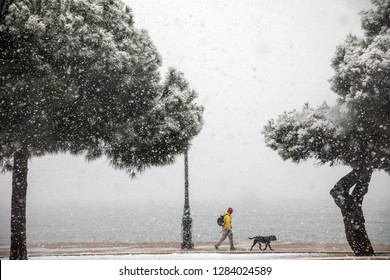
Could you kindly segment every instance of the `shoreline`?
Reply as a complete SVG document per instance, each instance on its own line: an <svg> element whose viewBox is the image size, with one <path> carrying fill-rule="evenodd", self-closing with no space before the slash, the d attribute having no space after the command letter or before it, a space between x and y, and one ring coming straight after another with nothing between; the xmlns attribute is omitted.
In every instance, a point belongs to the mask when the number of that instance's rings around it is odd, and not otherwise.
<svg viewBox="0 0 390 280"><path fill-rule="evenodd" d="M233 251L229 250L228 241L222 244L219 250L215 250L213 242L194 242L194 249L181 249L181 242L136 242L132 243L110 242L78 242L76 243L52 243L28 244L28 254L29 258L81 259L92 259L106 257L112 259L120 258L137 259L145 259L157 257L160 259L168 258L168 255L174 255L179 259L192 259L202 256L202 258L217 257L226 258L229 254L231 258L246 255L246 258L283 259L383 259L390 260L390 245L386 244L373 244L376 256L370 257L355 257L348 244L344 243L294 243L272 242L271 244L273 251L268 249L264 251L260 251L257 245L250 250L252 243L248 242L235 243L237 250ZM8 259L9 253L9 245L0 245L0 259Z"/></svg>

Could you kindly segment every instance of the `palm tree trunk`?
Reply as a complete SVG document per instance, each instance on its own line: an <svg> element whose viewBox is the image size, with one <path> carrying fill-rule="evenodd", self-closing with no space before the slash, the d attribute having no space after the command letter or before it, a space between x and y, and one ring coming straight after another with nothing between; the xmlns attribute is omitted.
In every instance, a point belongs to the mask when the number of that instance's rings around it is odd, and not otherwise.
<svg viewBox="0 0 390 280"><path fill-rule="evenodd" d="M354 169L348 174L339 180L331 191L330 193L336 204L341 210L345 227L346 238L351 248L356 256L371 256L375 254L365 228L365 221L363 213L362 206L364 196L368 191L368 186L370 182L373 169L363 167L358 169Z"/></svg>
<svg viewBox="0 0 390 280"><path fill-rule="evenodd" d="M22 148L15 152L12 179L12 190L11 213L11 236L10 259L13 260L27 260L26 231L26 205L27 187L28 155L28 151L27 146L22 146Z"/></svg>

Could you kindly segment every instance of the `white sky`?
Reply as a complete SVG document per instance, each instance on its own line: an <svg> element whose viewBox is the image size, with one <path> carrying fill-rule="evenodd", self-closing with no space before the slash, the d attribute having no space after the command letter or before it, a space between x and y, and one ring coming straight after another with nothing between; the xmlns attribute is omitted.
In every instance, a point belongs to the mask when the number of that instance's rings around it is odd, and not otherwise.
<svg viewBox="0 0 390 280"><path fill-rule="evenodd" d="M331 201L329 191L338 180L350 170L345 167L314 166L312 161L298 165L283 161L276 153L265 146L261 131L268 120L287 110L300 109L306 101L313 105L319 105L325 100L331 104L336 98L328 83L333 73L330 64L337 45L343 42L348 33L361 35L359 10L371 6L370 1L354 0L299 0L294 1L284 0L205 0L201 1L187 0L126 0L133 10L136 27L147 29L163 60L163 69L172 66L183 72L188 80L199 95L199 102L205 106L205 126L194 142L189 154L191 203L208 200L232 206L255 202L288 200L293 201L324 199ZM67 204L88 202L93 204L126 203L142 203L150 205L158 201L183 204L184 169L182 157L178 157L175 165L150 169L136 179L131 179L122 171L112 169L104 159L88 163L83 158L66 155L55 155L32 159L29 163L28 207L39 207L50 202ZM378 171L373 177L366 200L371 205L386 205L390 199L390 175ZM11 174L0 175L0 205L9 209L11 194ZM0 222L5 220L1 215Z"/></svg>

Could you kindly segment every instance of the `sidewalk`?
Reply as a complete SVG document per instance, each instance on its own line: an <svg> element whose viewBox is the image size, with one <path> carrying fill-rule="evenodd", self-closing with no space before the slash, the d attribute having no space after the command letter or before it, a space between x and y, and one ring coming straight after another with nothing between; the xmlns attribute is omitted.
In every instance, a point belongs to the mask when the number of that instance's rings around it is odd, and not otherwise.
<svg viewBox="0 0 390 280"><path fill-rule="evenodd" d="M210 258L214 259L219 258L225 258L270 259L383 259L390 260L390 245L384 245L374 244L373 246L376 253L375 257L355 257L351 250L347 244L324 244L302 243L289 243L273 242L271 245L273 250L260 251L257 245L250 251L251 243L244 243L236 244L237 251L230 251L227 244L222 244L217 252L214 247L214 243L208 242L200 242L194 244L194 249L186 249L182 250L179 242L169 242L165 243L60 243L36 244L28 246L28 254L29 258L47 258L66 259L70 257L74 259L80 258L85 259L89 258L93 259L110 255L110 259L123 258L135 259L140 258L144 259L153 258L152 256L158 255L160 259L169 259L174 254L176 259L195 259L198 257L204 259ZM0 259L8 259L9 247L4 245L0 247Z"/></svg>

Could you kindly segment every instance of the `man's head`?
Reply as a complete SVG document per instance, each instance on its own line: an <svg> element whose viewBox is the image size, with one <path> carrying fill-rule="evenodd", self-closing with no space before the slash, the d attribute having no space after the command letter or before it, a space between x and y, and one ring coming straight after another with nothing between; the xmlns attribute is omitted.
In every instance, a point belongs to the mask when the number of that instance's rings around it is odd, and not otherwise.
<svg viewBox="0 0 390 280"><path fill-rule="evenodd" d="M233 210L230 206L227 210L228 213L231 214L233 213Z"/></svg>

